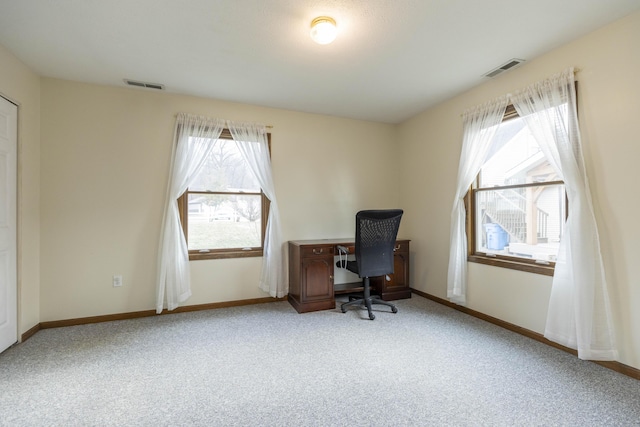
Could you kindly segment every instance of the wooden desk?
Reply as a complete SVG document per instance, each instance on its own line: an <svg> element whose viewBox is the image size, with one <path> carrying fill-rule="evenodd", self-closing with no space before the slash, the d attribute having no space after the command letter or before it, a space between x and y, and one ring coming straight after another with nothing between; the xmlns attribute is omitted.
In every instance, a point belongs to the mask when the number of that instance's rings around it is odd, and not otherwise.
<svg viewBox="0 0 640 427"><path fill-rule="evenodd" d="M362 290L362 281L358 282L334 285L334 273L335 263L334 258L338 253L336 246L340 245L348 247L352 255L356 247L352 239L324 239L322 240L305 240L289 241L289 289L288 300L299 313L331 309L335 308L335 294L354 292ZM409 285L409 244L410 240L398 239L394 251L394 273L390 275L391 281L386 281L383 277L371 278L372 289L384 300L392 300L412 297Z"/></svg>

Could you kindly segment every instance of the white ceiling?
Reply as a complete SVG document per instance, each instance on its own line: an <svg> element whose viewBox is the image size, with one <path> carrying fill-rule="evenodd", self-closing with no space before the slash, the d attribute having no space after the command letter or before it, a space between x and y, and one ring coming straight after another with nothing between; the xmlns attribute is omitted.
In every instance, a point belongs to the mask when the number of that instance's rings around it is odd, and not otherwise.
<svg viewBox="0 0 640 427"><path fill-rule="evenodd" d="M43 76L92 83L123 86L124 78L164 84L167 92L187 94L265 106L391 123L398 123L427 108L486 81L483 75L513 58L529 60L586 33L640 9L640 0L242 0L0 0L0 42L37 73ZM308 36L311 19L321 15L331 15L338 23L338 37L331 45L316 45Z"/></svg>

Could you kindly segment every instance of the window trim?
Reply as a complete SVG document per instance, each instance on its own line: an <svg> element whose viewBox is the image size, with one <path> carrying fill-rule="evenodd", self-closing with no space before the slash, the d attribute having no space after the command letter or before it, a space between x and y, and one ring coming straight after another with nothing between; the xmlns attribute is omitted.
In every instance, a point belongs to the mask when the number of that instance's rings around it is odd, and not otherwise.
<svg viewBox="0 0 640 427"><path fill-rule="evenodd" d="M261 189L260 193L261 197L261 246L248 248L234 248L195 250L188 250L190 261L195 260L224 259L235 258L262 257L264 253L264 243L270 206L270 201ZM181 225L188 247L188 196L190 193L195 194L237 194L232 192L215 192L197 191L191 192L187 189L177 200ZM219 139L234 140L229 129L225 128L220 135ZM267 133L267 143L270 156L271 154L271 133ZM256 195L259 193L236 193L246 195Z"/></svg>
<svg viewBox="0 0 640 427"><path fill-rule="evenodd" d="M479 174L472 184L464 198L464 202L466 214L467 261L481 264L527 272L549 276L553 276L555 269L555 262L550 261L542 263L535 260L498 254L490 254L483 252L476 251L476 233L477 229L476 218L476 193L479 191L484 191L489 189L479 189L478 180ZM504 113L502 122L517 118L519 115L512 104L509 104ZM565 190L565 220L568 213L568 201ZM554 181L549 183L545 182L544 185L556 185L560 184L564 185L564 181ZM514 186L519 188L529 186L528 184ZM541 183L535 183L530 186L539 186ZM506 187L515 187L513 186L503 186Z"/></svg>

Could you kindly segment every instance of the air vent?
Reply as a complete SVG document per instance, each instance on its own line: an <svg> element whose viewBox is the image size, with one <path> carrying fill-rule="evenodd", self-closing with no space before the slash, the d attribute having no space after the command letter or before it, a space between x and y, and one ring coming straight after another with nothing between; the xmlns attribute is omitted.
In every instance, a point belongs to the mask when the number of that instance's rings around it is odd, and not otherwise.
<svg viewBox="0 0 640 427"><path fill-rule="evenodd" d="M126 79L124 79L124 81L127 85L146 88L158 90L164 90L164 85L155 83L152 83L137 81Z"/></svg>
<svg viewBox="0 0 640 427"><path fill-rule="evenodd" d="M517 59L515 58L508 61L504 64L484 75L486 77L492 78L504 72L514 68L518 66L525 61L521 59Z"/></svg>

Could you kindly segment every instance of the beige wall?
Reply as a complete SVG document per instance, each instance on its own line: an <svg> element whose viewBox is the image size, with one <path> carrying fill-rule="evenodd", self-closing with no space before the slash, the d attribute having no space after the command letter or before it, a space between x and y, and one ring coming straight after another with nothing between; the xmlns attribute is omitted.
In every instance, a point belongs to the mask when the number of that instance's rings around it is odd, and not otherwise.
<svg viewBox="0 0 640 427"><path fill-rule="evenodd" d="M354 232L354 214L358 209L393 207L399 203L395 128L389 125L259 107L144 90L91 85L51 79L42 79L42 227L41 320L46 321L153 309L155 298L156 258L176 112L185 112L235 120L254 121L272 125L272 156L274 177L282 219L284 240L311 238L350 237ZM191 261L193 296L185 303L189 305L268 296L257 288L262 258ZM123 288L112 288L111 276L123 274Z"/></svg>
<svg viewBox="0 0 640 427"><path fill-rule="evenodd" d="M640 229L637 218L640 207L640 199L630 196L635 183L640 182L640 169L637 164L640 157L640 148L637 125L640 108L640 13L636 13L566 45L419 115L400 126L401 162L404 172L402 201L408 213L405 225L407 233L412 239L412 285L418 289L446 299L449 228L462 134L461 113L466 109L518 89L571 66L577 67L579 112L585 160L598 224L622 362L640 369L640 288L637 283L640 272L640 265L636 260L640 255ZM551 278L476 264L469 264L468 307L540 333L544 331Z"/></svg>
<svg viewBox="0 0 640 427"><path fill-rule="evenodd" d="M17 255L19 312L18 327L19 336L40 322L40 214L39 201L40 191L40 78L2 46L0 46L0 94L18 105L18 251Z"/></svg>

